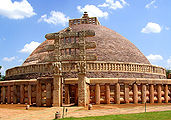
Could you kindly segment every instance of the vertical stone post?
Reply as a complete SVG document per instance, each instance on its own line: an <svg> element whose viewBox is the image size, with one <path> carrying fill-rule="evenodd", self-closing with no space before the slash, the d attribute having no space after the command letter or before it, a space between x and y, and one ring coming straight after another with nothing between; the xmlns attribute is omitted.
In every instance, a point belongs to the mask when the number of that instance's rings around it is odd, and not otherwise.
<svg viewBox="0 0 171 120"><path fill-rule="evenodd" d="M52 105L51 101L52 97L51 99L52 94L51 89L51 83L47 82L49 83L46 83L46 106L51 106Z"/></svg>
<svg viewBox="0 0 171 120"><path fill-rule="evenodd" d="M22 85L24 84L20 85L20 104L23 104L24 102L24 85Z"/></svg>
<svg viewBox="0 0 171 120"><path fill-rule="evenodd" d="M147 85L143 84L142 84L141 88L142 86L141 95L141 99L143 104L146 103L146 86Z"/></svg>
<svg viewBox="0 0 171 120"><path fill-rule="evenodd" d="M158 84L157 87L157 95L158 103L162 103L161 94L161 84Z"/></svg>
<svg viewBox="0 0 171 120"><path fill-rule="evenodd" d="M87 97L86 82L86 77L85 73L78 73L78 106L84 106L85 108L86 104L86 98L87 100L86 96Z"/></svg>
<svg viewBox="0 0 171 120"><path fill-rule="evenodd" d="M28 104L31 105L31 93L32 93L31 89L31 85L28 85Z"/></svg>
<svg viewBox="0 0 171 120"><path fill-rule="evenodd" d="M53 92L53 106L58 107L62 106L61 105L61 101L62 103L61 98L61 94L62 96L61 89L62 89L61 86L61 75L55 74L53 80L54 89Z"/></svg>
<svg viewBox="0 0 171 120"><path fill-rule="evenodd" d="M115 85L115 102L116 104L120 104L120 85L121 84L117 83Z"/></svg>
<svg viewBox="0 0 171 120"><path fill-rule="evenodd" d="M36 104L39 108L41 106L42 94L42 90L41 85L42 87L40 80L37 80L36 91Z"/></svg>
<svg viewBox="0 0 171 120"><path fill-rule="evenodd" d="M129 84L126 84L125 82L124 89L124 95L125 103L127 103L128 105L129 101Z"/></svg>
<svg viewBox="0 0 171 120"><path fill-rule="evenodd" d="M88 105L90 102L90 86L91 85L87 84L87 97L86 104Z"/></svg>
<svg viewBox="0 0 171 120"><path fill-rule="evenodd" d="M7 92L7 103L10 104L11 102L11 86L9 84Z"/></svg>
<svg viewBox="0 0 171 120"><path fill-rule="evenodd" d="M134 104L138 104L138 89L137 84L133 84L133 98Z"/></svg>
<svg viewBox="0 0 171 120"><path fill-rule="evenodd" d="M16 104L17 102L17 89L15 84L13 87L13 103Z"/></svg>
<svg viewBox="0 0 171 120"><path fill-rule="evenodd" d="M2 99L3 104L7 103L6 102L5 100L6 98L6 93L5 86L3 86L2 89L2 96L3 94Z"/></svg>
<svg viewBox="0 0 171 120"><path fill-rule="evenodd" d="M98 82L95 87L95 98L96 104L100 104L100 84Z"/></svg>
<svg viewBox="0 0 171 120"><path fill-rule="evenodd" d="M60 86L61 84L60 91L61 89L60 93L61 93L60 99L61 103L60 101L60 106L64 105L63 104L63 78L61 76L61 81Z"/></svg>
<svg viewBox="0 0 171 120"><path fill-rule="evenodd" d="M70 104L70 98L69 89L69 85L65 85L64 87L65 91L65 104ZM75 87L75 89L76 89L76 88Z"/></svg>
<svg viewBox="0 0 171 120"><path fill-rule="evenodd" d="M78 85L76 85L75 94L75 104L78 105Z"/></svg>
<svg viewBox="0 0 171 120"><path fill-rule="evenodd" d="M168 85L166 83L165 87L164 92L165 103L168 103Z"/></svg>
<svg viewBox="0 0 171 120"><path fill-rule="evenodd" d="M154 103L154 85L152 84L150 84L150 92L149 90L150 96L150 103Z"/></svg>
<svg viewBox="0 0 171 120"><path fill-rule="evenodd" d="M106 104L110 104L110 84L105 84L105 94Z"/></svg>

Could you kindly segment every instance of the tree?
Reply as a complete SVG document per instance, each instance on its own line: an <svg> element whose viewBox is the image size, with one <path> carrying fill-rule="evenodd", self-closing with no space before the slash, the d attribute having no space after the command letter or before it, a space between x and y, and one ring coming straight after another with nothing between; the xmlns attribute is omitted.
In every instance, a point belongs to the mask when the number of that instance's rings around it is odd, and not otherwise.
<svg viewBox="0 0 171 120"><path fill-rule="evenodd" d="M0 81L3 81L5 78L5 76L1 75L1 71L0 74ZM0 71L2 68L2 66L0 66Z"/></svg>
<svg viewBox="0 0 171 120"><path fill-rule="evenodd" d="M171 73L171 70L166 70L166 75L168 79L168 75Z"/></svg>

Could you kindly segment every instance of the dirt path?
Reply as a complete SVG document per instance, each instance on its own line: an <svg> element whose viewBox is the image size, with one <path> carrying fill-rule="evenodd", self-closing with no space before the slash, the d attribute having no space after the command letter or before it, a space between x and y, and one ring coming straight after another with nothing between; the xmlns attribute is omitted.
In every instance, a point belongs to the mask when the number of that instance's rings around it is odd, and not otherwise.
<svg viewBox="0 0 171 120"><path fill-rule="evenodd" d="M0 120L50 120L54 119L54 116L56 111L60 111L62 114L62 108L57 108L53 107L49 108L43 107L32 107L28 110L25 110L25 105L0 105ZM138 105L130 104L126 105L122 104L124 105L94 105L92 110L87 110L87 108L75 107L66 107L68 110L68 114L65 116L70 117L77 117L94 116L99 116L115 114L121 114L138 113L146 111L144 105ZM155 104L151 105L147 104L147 112L158 111L162 111L171 110L171 104L163 105L165 104Z"/></svg>

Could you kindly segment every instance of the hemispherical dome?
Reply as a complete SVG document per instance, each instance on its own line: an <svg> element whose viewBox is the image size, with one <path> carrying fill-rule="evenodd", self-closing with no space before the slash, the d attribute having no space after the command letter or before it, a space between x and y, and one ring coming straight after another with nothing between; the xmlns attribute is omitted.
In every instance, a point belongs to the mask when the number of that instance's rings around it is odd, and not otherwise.
<svg viewBox="0 0 171 120"><path fill-rule="evenodd" d="M89 30L94 30L95 32L95 36L93 37L88 37L87 36L86 41L91 41L96 42L97 47L94 49L88 50L88 52L95 54L97 57L97 61L105 61L122 62L141 63L146 64L150 64L150 63L144 55L140 51L136 46L127 39L121 35L114 31L106 27L100 25L88 24L81 24L79 25L75 25L71 26L72 30L72 31ZM48 61L49 57L53 55L54 51L49 52L46 50L46 46L55 44L54 43L54 40L46 40L32 52L32 54L27 58L23 64L24 65L29 65L39 63L43 63Z"/></svg>

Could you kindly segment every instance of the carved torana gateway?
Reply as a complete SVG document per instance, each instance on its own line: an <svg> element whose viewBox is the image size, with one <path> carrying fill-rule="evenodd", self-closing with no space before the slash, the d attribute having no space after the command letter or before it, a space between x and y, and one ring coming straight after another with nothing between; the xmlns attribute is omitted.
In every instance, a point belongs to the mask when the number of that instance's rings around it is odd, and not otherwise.
<svg viewBox="0 0 171 120"><path fill-rule="evenodd" d="M85 12L82 18L69 20L69 27L66 28L56 33L45 34L46 40L32 52L32 53L25 61L22 66L15 67L7 70L6 73L6 80L0 82L0 102L6 104L17 103L26 104L35 104L38 106L55 106L59 107L68 104L74 104L80 106L85 106L89 104L103 104L101 103L109 104L132 103L136 104L141 103L166 103L171 102L171 80L166 78L166 72L164 68L157 66L151 65L147 59L134 44L119 34L105 27L100 25L100 23L96 17L89 17L87 13Z"/></svg>

